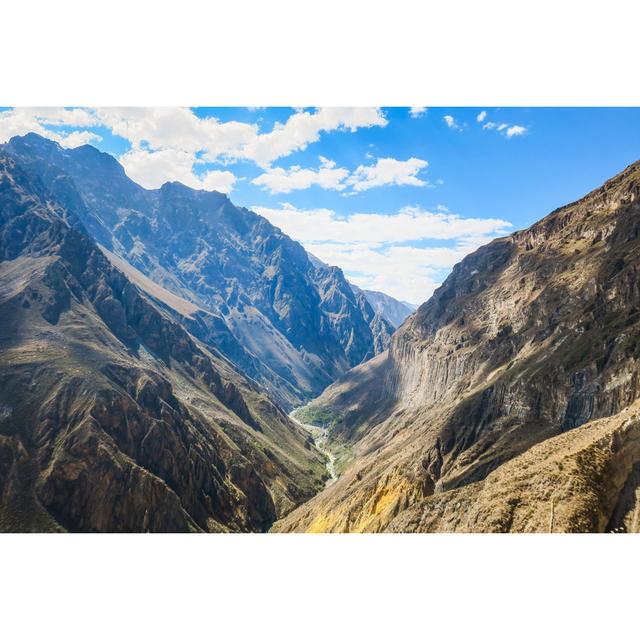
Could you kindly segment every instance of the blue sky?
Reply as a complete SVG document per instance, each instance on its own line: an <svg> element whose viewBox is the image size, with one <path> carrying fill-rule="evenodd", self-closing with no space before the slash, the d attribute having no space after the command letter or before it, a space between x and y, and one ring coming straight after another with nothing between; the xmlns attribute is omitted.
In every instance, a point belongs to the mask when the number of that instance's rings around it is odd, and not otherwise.
<svg viewBox="0 0 640 640"><path fill-rule="evenodd" d="M257 210L323 260L340 266L355 283L417 303L424 301L461 257L493 237L526 227L559 206L580 197L640 157L640 110L621 108L474 108L311 108L83 109L6 109L0 112L0 142L31 130L56 139L66 147L88 142L120 159L130 177L153 189L168 180L178 180L198 188L213 188L228 192L234 203Z"/></svg>

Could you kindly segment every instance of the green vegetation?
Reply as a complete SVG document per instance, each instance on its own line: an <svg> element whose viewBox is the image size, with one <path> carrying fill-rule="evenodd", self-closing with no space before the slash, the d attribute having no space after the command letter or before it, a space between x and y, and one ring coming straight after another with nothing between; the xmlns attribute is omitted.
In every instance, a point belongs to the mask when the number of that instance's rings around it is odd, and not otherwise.
<svg viewBox="0 0 640 640"><path fill-rule="evenodd" d="M330 430L341 422L343 416L325 407L309 404L295 410L292 414L297 420L305 424L309 424Z"/></svg>

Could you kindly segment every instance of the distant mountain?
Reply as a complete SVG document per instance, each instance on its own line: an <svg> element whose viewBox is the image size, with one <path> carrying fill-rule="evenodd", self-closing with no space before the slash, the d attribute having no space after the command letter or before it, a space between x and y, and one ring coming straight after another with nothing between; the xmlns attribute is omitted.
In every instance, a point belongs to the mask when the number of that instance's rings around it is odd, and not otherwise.
<svg viewBox="0 0 640 640"><path fill-rule="evenodd" d="M233 205L224 194L194 190L178 183L169 183L156 190L146 190L132 181L113 157L88 146L64 150L56 143L34 134L11 139L4 147L34 179L38 179L65 208L69 225L80 225L117 260L127 263L163 290L193 305L189 314L173 308L185 327L208 347L218 351L256 381L287 410L314 397L348 369L373 357L388 346L393 327L371 307L365 296L354 293L340 269L312 262L303 248L258 214Z"/></svg>
<svg viewBox="0 0 640 640"><path fill-rule="evenodd" d="M352 289L357 293L362 293L375 312L384 318L390 324L395 328L399 327L409 315L416 310L419 306L410 303L398 300L382 292L367 290L363 290L352 284Z"/></svg>
<svg viewBox="0 0 640 640"><path fill-rule="evenodd" d="M307 434L277 407L255 382L243 375L221 354L196 339L176 319L176 313L207 325L207 315L193 303L163 290L141 274L115 268L89 236L80 220L87 221L104 242L128 237L126 232L109 237L98 210L106 216L109 210L123 222L151 224L142 214L120 210L102 181L106 170L117 181L123 178L117 165L83 148L73 158L87 157L99 164L96 172L88 165L86 179L96 181L95 200L80 198L71 177L42 160L41 171L24 170L15 158L0 150L0 531L261 531L321 488L325 474L324 461ZM145 206L146 201L134 185L126 197ZM190 215L185 213L182 224L188 228Z"/></svg>
<svg viewBox="0 0 640 640"><path fill-rule="evenodd" d="M276 531L412 531L535 532L640 531L640 163L636 163L579 201L556 210L530 228L488 243L457 264L442 286L394 334L389 351L350 371L300 414L299 419L331 425L330 441L345 453L337 464L347 468L336 483L276 524Z"/></svg>

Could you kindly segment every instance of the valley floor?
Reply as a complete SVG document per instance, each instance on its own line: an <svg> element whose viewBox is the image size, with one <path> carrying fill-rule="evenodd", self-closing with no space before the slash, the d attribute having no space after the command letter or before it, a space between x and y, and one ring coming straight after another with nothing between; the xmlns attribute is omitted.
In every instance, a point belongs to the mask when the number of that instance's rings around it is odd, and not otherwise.
<svg viewBox="0 0 640 640"><path fill-rule="evenodd" d="M326 470L328 477L325 484L325 488L334 483L338 478L335 466L336 458L328 443L328 430L324 428L309 424L303 423L296 419L293 411L289 416L291 419L310 433L313 439L314 446L326 457Z"/></svg>

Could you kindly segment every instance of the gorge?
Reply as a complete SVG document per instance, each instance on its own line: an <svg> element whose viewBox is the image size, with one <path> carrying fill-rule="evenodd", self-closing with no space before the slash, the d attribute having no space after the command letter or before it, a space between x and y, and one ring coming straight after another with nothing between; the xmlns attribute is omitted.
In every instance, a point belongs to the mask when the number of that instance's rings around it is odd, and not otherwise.
<svg viewBox="0 0 640 640"><path fill-rule="evenodd" d="M224 194L168 183L153 191L133 183L113 157L87 145L70 150L32 133L0 147L0 531L388 532L482 531L640 531L640 340L640 163L631 166L580 200L555 211L528 229L494 240L462 259L437 291L416 310L390 297L351 285L340 269L320 261L260 215L234 205Z"/></svg>

